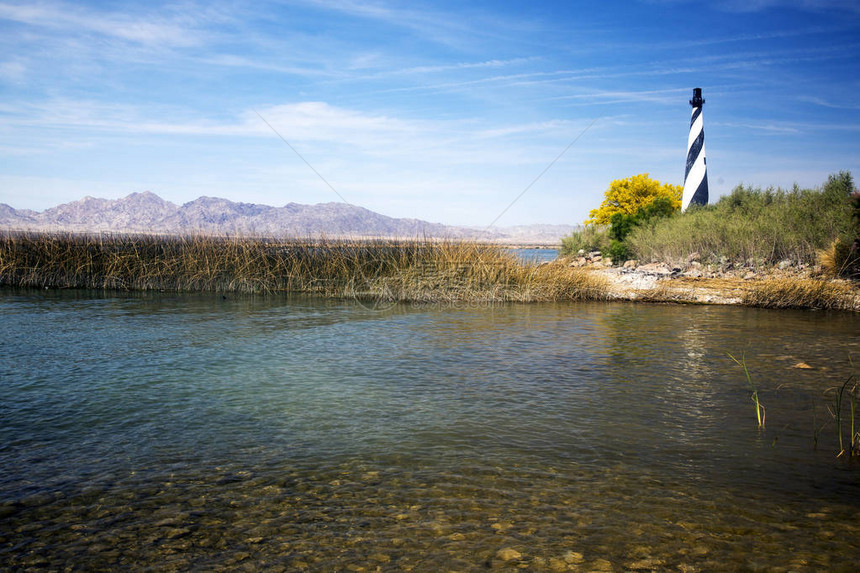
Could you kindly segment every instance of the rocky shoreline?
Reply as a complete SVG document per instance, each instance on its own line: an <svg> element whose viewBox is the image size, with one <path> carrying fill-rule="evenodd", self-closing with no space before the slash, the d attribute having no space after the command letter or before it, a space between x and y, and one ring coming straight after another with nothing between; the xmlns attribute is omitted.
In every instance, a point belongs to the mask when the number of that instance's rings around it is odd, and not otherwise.
<svg viewBox="0 0 860 573"><path fill-rule="evenodd" d="M749 265L736 265L731 263L711 264L701 263L695 255L681 264L626 262L621 266L613 266L611 261L594 252L575 257L559 258L560 262L570 267L581 268L598 274L607 281L609 298L614 300L759 306L779 308L837 309L860 312L860 282L826 277L820 268L784 261L775 266L765 267Z"/></svg>

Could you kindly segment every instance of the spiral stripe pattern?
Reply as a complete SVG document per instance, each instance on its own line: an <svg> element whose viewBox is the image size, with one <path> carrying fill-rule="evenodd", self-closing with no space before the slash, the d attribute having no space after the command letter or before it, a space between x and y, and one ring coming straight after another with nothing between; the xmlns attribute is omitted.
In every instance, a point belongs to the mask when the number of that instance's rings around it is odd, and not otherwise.
<svg viewBox="0 0 860 573"><path fill-rule="evenodd" d="M702 109L704 101L701 96L701 89L697 87L694 91L694 96L690 103L693 107L692 111L688 141L684 189L682 199L682 210L686 210L691 203L706 205L708 201L708 184L705 151Z"/></svg>

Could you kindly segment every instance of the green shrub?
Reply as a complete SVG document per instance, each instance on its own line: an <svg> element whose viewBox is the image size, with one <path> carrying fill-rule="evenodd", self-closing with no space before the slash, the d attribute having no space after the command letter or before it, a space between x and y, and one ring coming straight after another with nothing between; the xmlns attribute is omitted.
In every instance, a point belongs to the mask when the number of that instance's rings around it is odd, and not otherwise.
<svg viewBox="0 0 860 573"><path fill-rule="evenodd" d="M562 238L562 246L559 253L563 256L575 255L581 250L585 252L598 251L602 252L608 249L610 244L607 227L591 225L588 225Z"/></svg>
<svg viewBox="0 0 860 573"><path fill-rule="evenodd" d="M659 197L650 203L631 214L618 212L612 215L610 219L610 227L607 233L610 239L609 254L612 261L619 262L627 260L630 255L630 250L627 245L626 240L627 236L638 226L647 224L653 220L670 216L677 210L670 199L666 197Z"/></svg>
<svg viewBox="0 0 860 573"><path fill-rule="evenodd" d="M612 239L610 245L606 253L610 259L615 264L622 263L629 259L630 253L625 242Z"/></svg>
<svg viewBox="0 0 860 573"><path fill-rule="evenodd" d="M627 245L633 255L640 259L671 262L680 261L697 252L704 262L766 265L788 260L798 264L815 264L817 252L829 246L839 237L846 244L852 244L857 234L857 225L852 222L852 194L855 190L851 174L847 172L831 175L821 189L801 189L796 186L790 191L771 188L764 190L741 185L712 205L690 208L681 216L651 220L632 229L626 239Z"/></svg>

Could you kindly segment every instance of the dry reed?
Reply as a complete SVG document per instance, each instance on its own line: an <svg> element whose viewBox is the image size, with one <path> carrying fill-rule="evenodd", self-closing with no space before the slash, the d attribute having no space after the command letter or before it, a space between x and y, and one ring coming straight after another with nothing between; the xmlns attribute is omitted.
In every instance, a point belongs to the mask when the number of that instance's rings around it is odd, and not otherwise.
<svg viewBox="0 0 860 573"><path fill-rule="evenodd" d="M499 247L471 242L386 240L368 241L337 240L277 241L258 238L229 238L206 236L86 235L62 233L0 232L0 286L156 291L200 291L242 293L296 292L365 299L432 302L445 301L545 301L605 299L606 281L585 271L556 263L539 265L523 263Z"/></svg>
<svg viewBox="0 0 860 573"><path fill-rule="evenodd" d="M769 308L794 308L836 310L860 310L860 291L857 286L847 281L814 279L770 279L758 281L752 281L742 296L742 301L745 305Z"/></svg>

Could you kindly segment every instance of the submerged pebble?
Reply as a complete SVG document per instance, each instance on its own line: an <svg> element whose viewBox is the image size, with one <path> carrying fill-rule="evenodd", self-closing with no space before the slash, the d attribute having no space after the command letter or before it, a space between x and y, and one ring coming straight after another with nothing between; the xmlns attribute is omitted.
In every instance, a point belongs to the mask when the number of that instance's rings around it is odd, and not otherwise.
<svg viewBox="0 0 860 573"><path fill-rule="evenodd" d="M640 305L544 305L456 309L390 308L390 315L351 310L340 302L334 310L314 301L176 299L57 295L48 302L3 306L4 391L19 393L4 403L0 464L0 572L27 570L228 571L473 571L487 566L532 571L860 570L860 503L856 463L835 457L832 423L813 450L810 427L827 414L819 396L839 381L846 357L856 343L856 320L834 315ZM746 357L767 409L767 428L756 429L744 373L726 361L719 351L753 344ZM786 369L800 359L770 363L753 355L801 357L833 371Z"/></svg>

